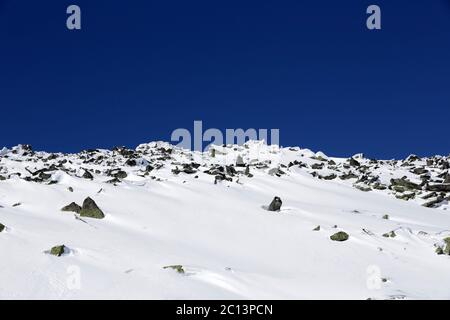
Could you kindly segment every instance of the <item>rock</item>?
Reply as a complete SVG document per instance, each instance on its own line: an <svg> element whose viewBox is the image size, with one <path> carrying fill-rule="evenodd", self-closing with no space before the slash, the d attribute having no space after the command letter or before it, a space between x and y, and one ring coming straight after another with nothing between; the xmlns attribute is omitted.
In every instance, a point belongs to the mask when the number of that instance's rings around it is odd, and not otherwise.
<svg viewBox="0 0 450 320"><path fill-rule="evenodd" d="M312 164L311 167L311 169L318 170L319 170L323 169L324 165L324 163L315 163L317 164Z"/></svg>
<svg viewBox="0 0 450 320"><path fill-rule="evenodd" d="M437 196L436 198L421 205L428 208L433 208L437 205L444 201L444 197L440 196Z"/></svg>
<svg viewBox="0 0 450 320"><path fill-rule="evenodd" d="M424 168L418 167L420 168L416 168L411 171L413 173L418 175L422 175L428 173L429 171Z"/></svg>
<svg viewBox="0 0 450 320"><path fill-rule="evenodd" d="M405 177L401 179L392 179L390 180L391 184L391 186L398 186L403 187L410 190L419 190L423 189L419 185L408 180Z"/></svg>
<svg viewBox="0 0 450 320"><path fill-rule="evenodd" d="M387 214L385 214L382 218L386 220L390 219L389 218L389 215Z"/></svg>
<svg viewBox="0 0 450 320"><path fill-rule="evenodd" d="M342 231L336 233L331 236L330 237L331 240L336 241L341 241L339 242L345 241L349 239L349 235L346 233Z"/></svg>
<svg viewBox="0 0 450 320"><path fill-rule="evenodd" d="M357 189L364 192L368 192L372 190L371 187L367 186L368 185L358 184L354 184L353 186Z"/></svg>
<svg viewBox="0 0 450 320"><path fill-rule="evenodd" d="M268 208L268 211L279 211L281 208L282 204L282 200L278 197L274 197L274 198L270 204Z"/></svg>
<svg viewBox="0 0 450 320"><path fill-rule="evenodd" d="M350 165L350 166L357 167L361 166L360 165L360 163L352 157L348 160Z"/></svg>
<svg viewBox="0 0 450 320"><path fill-rule="evenodd" d="M6 228L5 225L4 225L0 223L0 232L3 232L5 229Z"/></svg>
<svg viewBox="0 0 450 320"><path fill-rule="evenodd" d="M98 207L94 200L93 200L89 197L84 200L82 208L80 212L80 216L84 217L88 217L98 219L103 219L105 216L101 209Z"/></svg>
<svg viewBox="0 0 450 320"><path fill-rule="evenodd" d="M172 265L168 266L164 266L163 269L172 269L176 271L177 273L181 274L185 274L185 271L182 265Z"/></svg>
<svg viewBox="0 0 450 320"><path fill-rule="evenodd" d="M443 251L442 247L437 247L435 251L437 253L435 254L442 255L444 254L444 249Z"/></svg>
<svg viewBox="0 0 450 320"><path fill-rule="evenodd" d="M344 174L338 177L342 180L355 179L359 178L358 177L358 176L350 172L351 173L345 174Z"/></svg>
<svg viewBox="0 0 450 320"><path fill-rule="evenodd" d="M128 159L125 163L126 165L131 166L136 166L137 164L136 160L132 159Z"/></svg>
<svg viewBox="0 0 450 320"><path fill-rule="evenodd" d="M443 249L444 254L449 255L450 255L450 237L448 237L444 239L444 241L446 244L446 246L444 250Z"/></svg>
<svg viewBox="0 0 450 320"><path fill-rule="evenodd" d="M389 237L393 238L397 236L396 235L394 231L391 231L391 232L383 234L383 237L389 238Z"/></svg>
<svg viewBox="0 0 450 320"><path fill-rule="evenodd" d="M320 225L318 226L317 227L312 230L314 231L320 231Z"/></svg>
<svg viewBox="0 0 450 320"><path fill-rule="evenodd" d="M82 209L79 205L74 202L72 202L72 203L62 208L61 211L68 212L80 213Z"/></svg>
<svg viewBox="0 0 450 320"><path fill-rule="evenodd" d="M416 193L406 193L399 195L395 195L396 198L399 199L407 201L411 199L414 199L416 195L414 194Z"/></svg>
<svg viewBox="0 0 450 320"><path fill-rule="evenodd" d="M111 176L116 178L119 179L125 179L127 177L127 173L125 171L121 170L120 170L112 174L111 175Z"/></svg>
<svg viewBox="0 0 450 320"><path fill-rule="evenodd" d="M373 189L380 190L386 190L387 188L386 186L378 182L377 182L372 185Z"/></svg>
<svg viewBox="0 0 450 320"><path fill-rule="evenodd" d="M450 184L444 183L446 184L440 184L428 185L426 188L427 191L445 192L450 192Z"/></svg>
<svg viewBox="0 0 450 320"><path fill-rule="evenodd" d="M52 255L59 257L63 255L65 251L66 247L63 245L59 245L57 246L53 246L55 247L51 248L50 253Z"/></svg>
<svg viewBox="0 0 450 320"><path fill-rule="evenodd" d="M337 178L337 175L335 174L331 174L326 176L321 176L322 179L327 180L332 180Z"/></svg>
<svg viewBox="0 0 450 320"><path fill-rule="evenodd" d="M68 187L68 191L70 192L74 192L74 189L72 187Z"/></svg>
<svg viewBox="0 0 450 320"><path fill-rule="evenodd" d="M93 180L94 178L93 176L89 171L85 170L84 175L83 173L82 178L87 179Z"/></svg>
<svg viewBox="0 0 450 320"><path fill-rule="evenodd" d="M244 161L241 155L238 155L236 161L236 167L244 167L247 165L244 162Z"/></svg>

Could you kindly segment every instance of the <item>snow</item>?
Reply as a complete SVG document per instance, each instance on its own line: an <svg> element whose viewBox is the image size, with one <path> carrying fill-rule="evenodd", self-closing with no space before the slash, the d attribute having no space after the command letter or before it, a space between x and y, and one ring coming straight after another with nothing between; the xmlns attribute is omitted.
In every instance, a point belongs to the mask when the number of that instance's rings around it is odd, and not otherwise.
<svg viewBox="0 0 450 320"><path fill-rule="evenodd" d="M251 142L244 146L213 147L218 151L213 159L210 154L181 150L161 141L138 146L137 150L142 152L135 167L124 166L122 157L109 150L99 150L97 156L115 160L115 165L98 162L83 163L82 153L69 155L58 154L58 160L43 161L49 154L40 151L30 156L21 146L0 151L0 174L10 178L0 182L0 221L7 229L0 233L0 299L374 299L450 299L450 256L435 254L436 245L443 245L443 239L450 236L450 216L445 203L438 208L424 208L420 199L405 201L397 199L388 190L359 191L349 181L319 179L312 176L310 168L279 166L297 160L308 165L321 162L310 157L322 157L342 165L347 159L334 158L305 149L268 146L260 142ZM267 163L267 167L259 169L251 167L252 178L243 175L214 184L214 176L202 172L211 166L234 163L239 153L247 164ZM76 214L60 211L62 207L72 202L82 204L85 197L91 197L107 216L103 219L75 218ZM63 165L73 171L52 171L51 184L25 181L24 177L34 171L61 159L69 160ZM418 178L399 165L382 165L373 171L386 183L393 177L406 176L415 182ZM105 168L122 168L129 176L116 185L106 183ZM202 164L197 174L174 174L171 170L193 161ZM280 212L270 212L263 209L278 195L284 203ZM62 243L70 250L61 257L49 255L45 251ZM341 242L330 241L330 235L342 230L350 235L349 241ZM158 148L174 149L169 159L159 160ZM164 164L147 176L143 174L146 164ZM169 265L183 265L184 275L163 267ZM278 167L286 173L279 176L268 174L269 170ZM92 170L93 180L81 178L84 169ZM396 238L382 237L389 231L396 231ZM324 168L319 174L332 173L333 169ZM360 154L357 161L369 161ZM319 224L321 231L313 231Z"/></svg>

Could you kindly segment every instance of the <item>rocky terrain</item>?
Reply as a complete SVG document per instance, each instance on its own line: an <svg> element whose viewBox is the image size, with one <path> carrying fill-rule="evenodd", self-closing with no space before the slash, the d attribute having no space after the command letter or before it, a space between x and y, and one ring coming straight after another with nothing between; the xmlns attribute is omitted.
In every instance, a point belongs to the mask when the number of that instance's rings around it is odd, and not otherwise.
<svg viewBox="0 0 450 320"><path fill-rule="evenodd" d="M203 153L184 150L163 142L143 144L134 149L119 147L109 150L86 150L76 154L51 153L35 151L27 144L0 151L0 298L280 298L353 298L362 299L449 298L450 234L450 156L419 157L412 155L403 160L370 160L360 153L349 158L337 158L302 148L281 148L250 140L246 145L215 146ZM67 285L72 265L80 269L80 286L74 289Z"/></svg>

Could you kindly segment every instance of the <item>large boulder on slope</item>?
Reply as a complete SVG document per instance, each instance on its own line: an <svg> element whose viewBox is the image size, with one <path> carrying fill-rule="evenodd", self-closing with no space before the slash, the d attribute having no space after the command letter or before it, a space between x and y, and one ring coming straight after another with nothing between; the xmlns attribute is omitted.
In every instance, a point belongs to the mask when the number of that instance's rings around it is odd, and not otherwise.
<svg viewBox="0 0 450 320"><path fill-rule="evenodd" d="M89 197L84 200L82 208L80 212L80 216L98 219L103 219L105 216L103 212L97 205L94 200L93 200Z"/></svg>
<svg viewBox="0 0 450 320"><path fill-rule="evenodd" d="M349 239L349 235L345 232L341 231L336 233L331 236L330 235L330 239L334 241L338 241L340 242L345 241Z"/></svg>
<svg viewBox="0 0 450 320"><path fill-rule="evenodd" d="M282 200L278 197L274 197L274 198L270 204L268 208L268 211L279 211L281 208L282 204Z"/></svg>

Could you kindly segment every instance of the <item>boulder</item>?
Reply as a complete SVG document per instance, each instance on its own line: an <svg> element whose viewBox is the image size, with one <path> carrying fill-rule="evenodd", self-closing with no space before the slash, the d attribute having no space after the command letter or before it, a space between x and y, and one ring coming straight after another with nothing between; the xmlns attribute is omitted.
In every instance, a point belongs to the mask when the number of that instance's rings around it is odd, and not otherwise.
<svg viewBox="0 0 450 320"><path fill-rule="evenodd" d="M94 200L93 200L89 197L84 200L83 205L80 212L80 216L98 219L103 219L105 216L101 209L98 207Z"/></svg>
<svg viewBox="0 0 450 320"><path fill-rule="evenodd" d="M331 240L336 241L341 241L339 242L345 241L349 239L349 235L345 232L341 231L336 233L331 236L330 237Z"/></svg>
<svg viewBox="0 0 450 320"><path fill-rule="evenodd" d="M79 205L74 202L73 202L68 205L62 208L61 211L68 212L80 213L82 209Z"/></svg>
<svg viewBox="0 0 450 320"><path fill-rule="evenodd" d="M281 208L282 204L282 200L278 197L274 197L274 198L270 204L268 208L268 211L279 211Z"/></svg>
<svg viewBox="0 0 450 320"><path fill-rule="evenodd" d="M65 252L66 247L63 245L60 245L52 247L49 253L52 255L59 257L63 255Z"/></svg>
<svg viewBox="0 0 450 320"><path fill-rule="evenodd" d="M0 232L3 232L5 229L6 228L5 225L4 225L0 223Z"/></svg>
<svg viewBox="0 0 450 320"><path fill-rule="evenodd" d="M429 191L444 192L450 192L450 184L446 183L442 184L439 184L429 185L425 188Z"/></svg>
<svg viewBox="0 0 450 320"><path fill-rule="evenodd" d="M409 190L421 190L421 186L408 180L405 177L401 179L392 179L390 180L391 184L392 187L397 186L402 187Z"/></svg>
<svg viewBox="0 0 450 320"><path fill-rule="evenodd" d="M93 180L94 177L93 176L89 171L85 170L84 175L83 173L82 178L87 179Z"/></svg>

